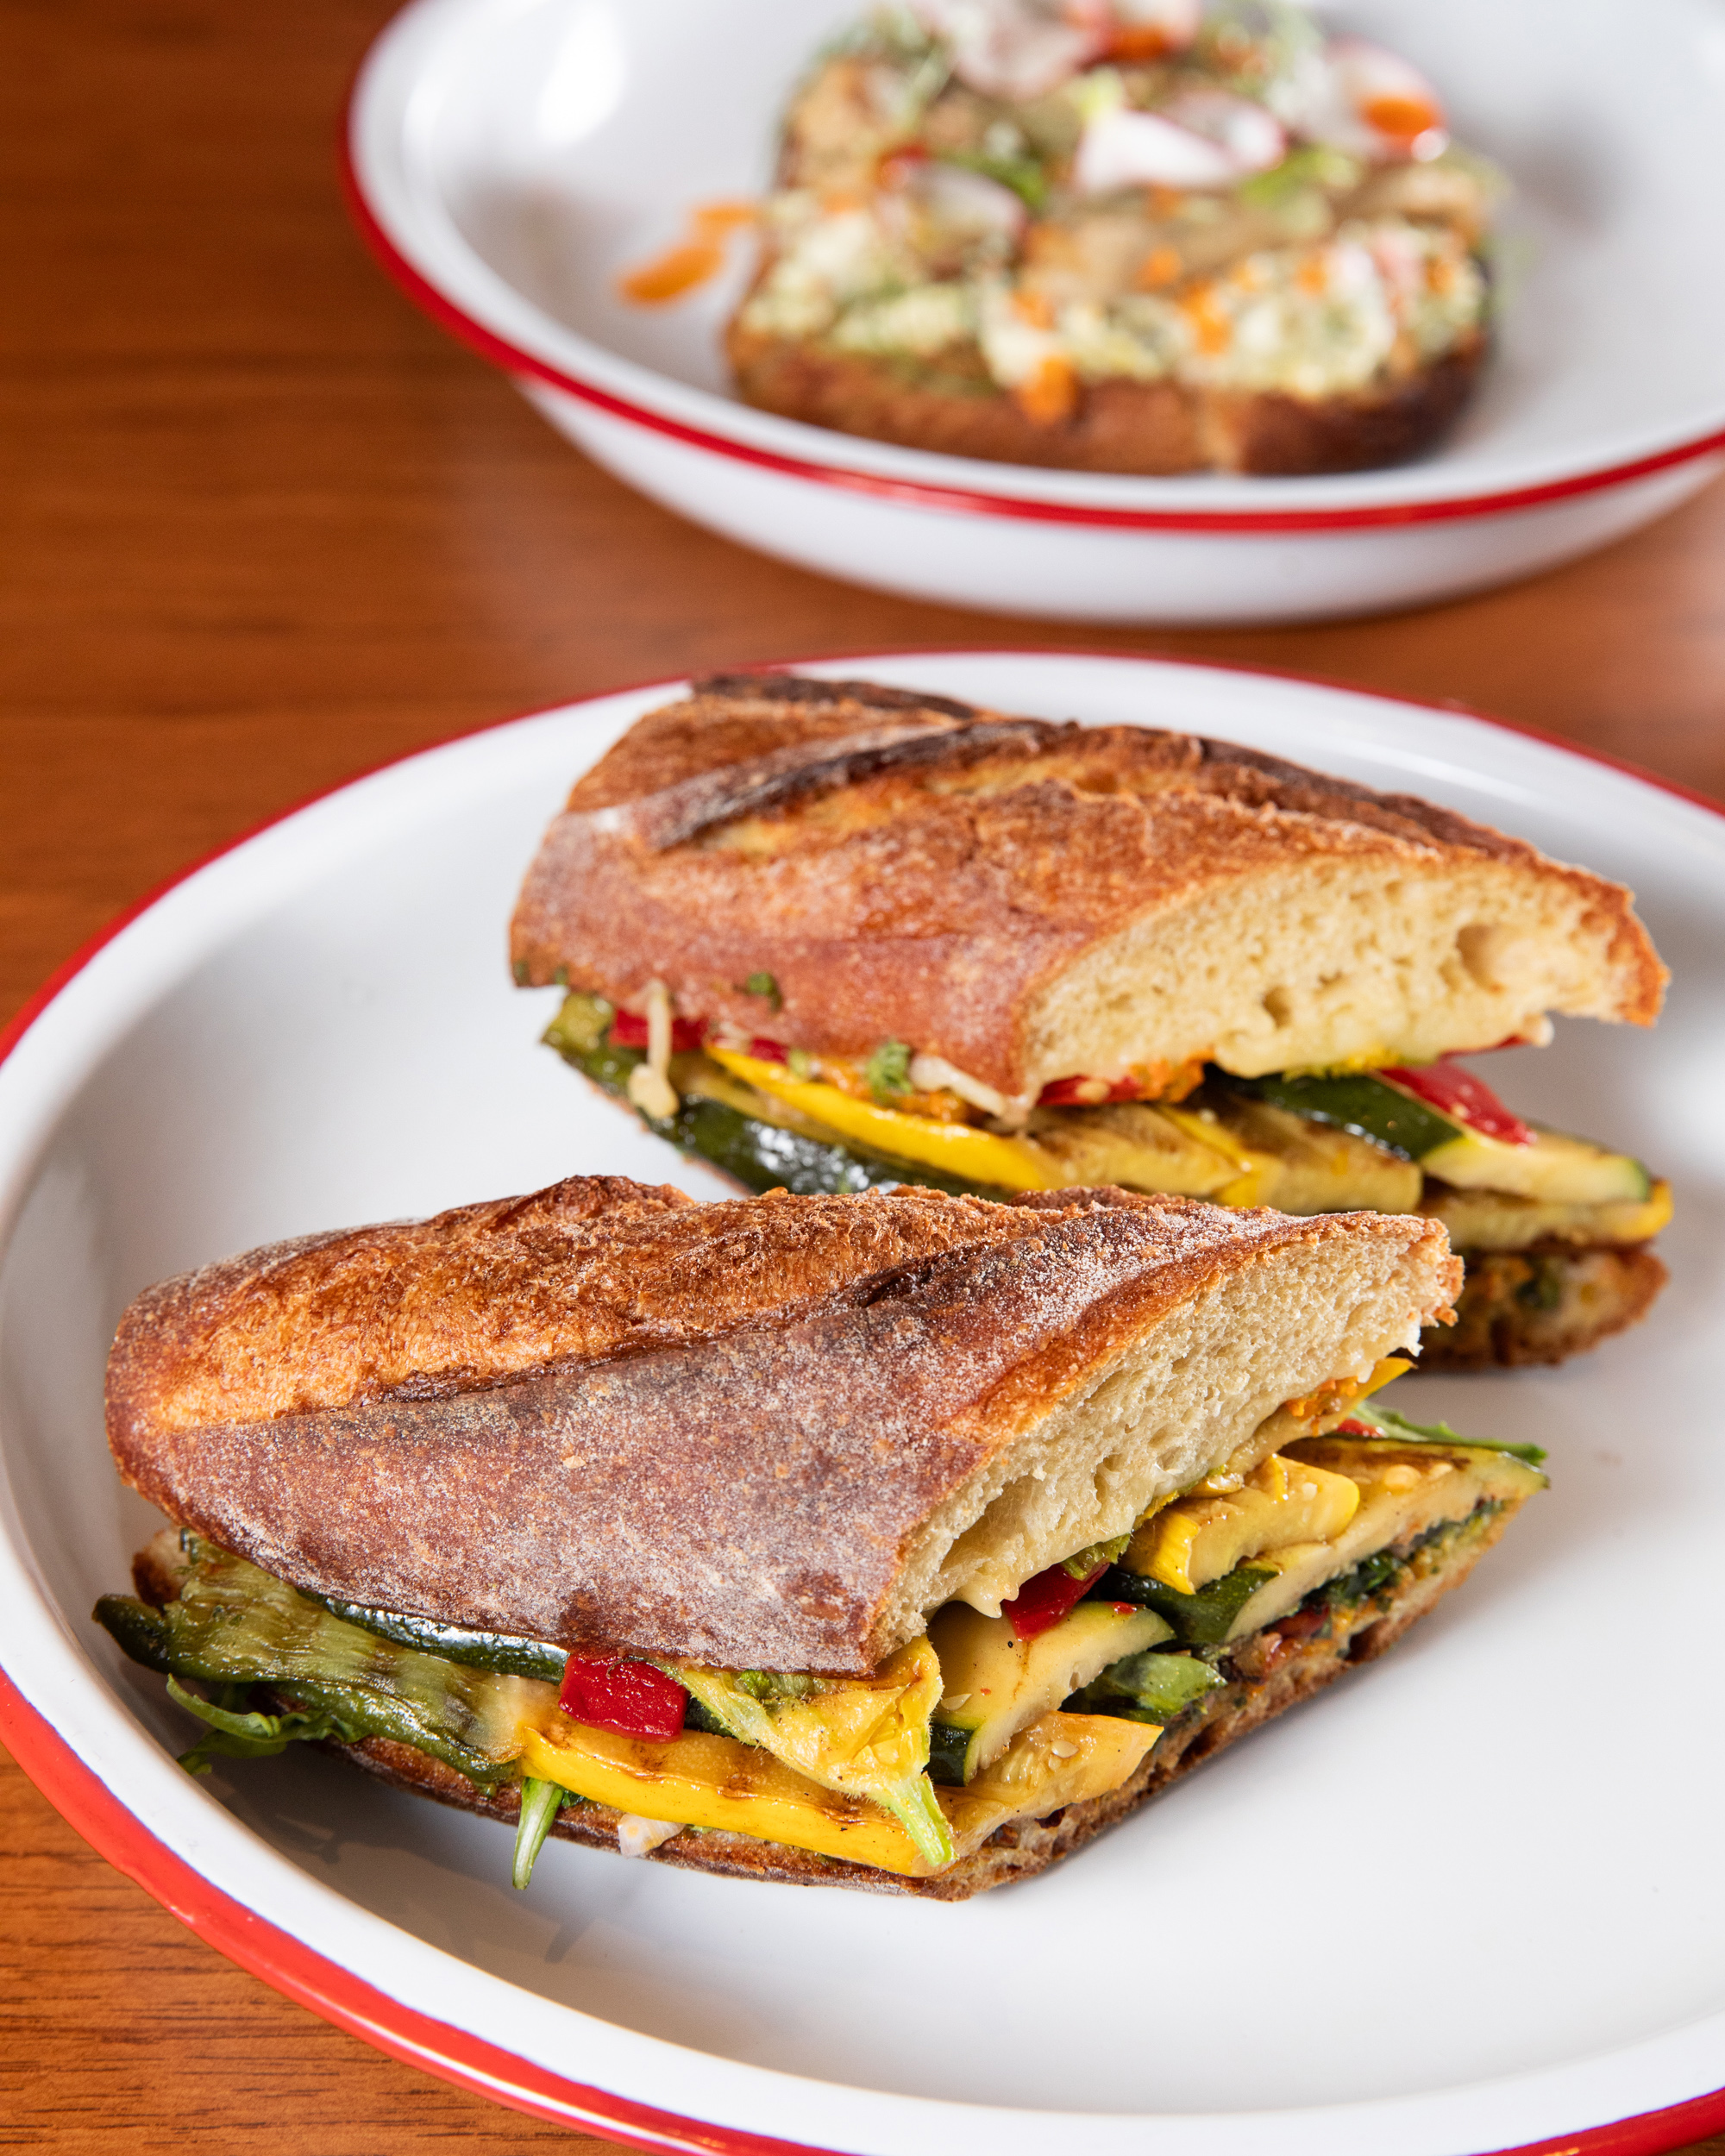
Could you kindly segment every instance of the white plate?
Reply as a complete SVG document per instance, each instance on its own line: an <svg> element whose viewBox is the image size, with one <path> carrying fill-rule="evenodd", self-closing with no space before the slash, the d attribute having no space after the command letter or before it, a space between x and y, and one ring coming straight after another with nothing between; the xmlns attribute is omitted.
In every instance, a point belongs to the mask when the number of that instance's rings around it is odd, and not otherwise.
<svg viewBox="0 0 1725 2156"><path fill-rule="evenodd" d="M509 985L503 932L518 874L574 775L665 688L633 691L511 724L408 761L285 818L171 889L75 970L0 1066L0 1651L16 1693L0 1721L25 1763L100 1846L248 1966L379 2042L516 2102L671 2147L753 2147L752 2135L877 2156L1034 2156L1079 2146L1098 2156L1441 2156L1534 2143L1652 2150L1725 2124L1725 2103L1596 2139L1602 2123L1703 2097L1725 2080L1725 1873L1717 1817L1725 1731L1712 1694L1725 1455L1717 1438L1725 1173L1725 821L1700 804L1486 721L1295 680L1120 658L926 654L837 666L1029 712L1194 727L1452 804L1635 884L1677 982L1659 1034L1565 1025L1553 1050L1497 1056L1491 1071L1519 1107L1635 1147L1678 1178L1672 1288L1642 1329L1561 1372L1416 1382L1419 1407L1551 1449L1552 1482L1471 1583L1392 1656L1248 1743L1044 1879L955 1908L705 1878L553 1843L527 1895L510 1888L505 1832L380 1789L321 1755L232 1765L206 1784L172 1764L187 1732L155 1679L126 1664L86 1614L98 1593L119 1588L154 1516L116 1483L102 1440L102 1361L117 1313L145 1282L259 1241L531 1188L574 1169L620 1171L717 1191L535 1044L551 1001Z"/></svg>
<svg viewBox="0 0 1725 2156"><path fill-rule="evenodd" d="M730 536L801 564L919 597L1066 618L1214 621L1289 618L1405 605L1500 581L1596 547L1672 506L1716 470L1725 438L1725 12L1716 0L1352 0L1325 19L1367 30L1422 63L1447 95L1458 135L1498 158L1518 184L1503 252L1502 336L1483 393L1448 443L1421 462L1370 473L1300 479L1204 476L1162 480L998 466L857 439L748 409L729 393L718 342L744 269L673 308L631 309L616 296L615 276L676 238L692 204L764 187L782 102L825 33L864 11L864 0L416 0L380 36L357 81L347 133L354 208L388 264L430 310L510 372L551 421L630 484Z"/></svg>

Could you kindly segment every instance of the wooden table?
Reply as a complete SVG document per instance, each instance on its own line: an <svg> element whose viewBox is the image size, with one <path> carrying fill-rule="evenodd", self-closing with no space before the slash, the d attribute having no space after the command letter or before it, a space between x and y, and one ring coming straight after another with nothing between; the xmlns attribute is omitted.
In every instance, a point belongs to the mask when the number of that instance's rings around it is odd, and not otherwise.
<svg viewBox="0 0 1725 2156"><path fill-rule="evenodd" d="M16 0L3 19L5 323L0 386L5 573L0 599L0 1022L106 918L175 868L282 807L362 768L503 715L642 678L821 651L1015 642L1196 655L1290 668L1480 707L1626 756L1691 786L1725 796L1725 487L1605 555L1515 589L1443 609L1347 625L1198 634L1086 631L963 613L855 591L741 552L628 493L555 440L501 379L430 328L386 284L346 222L335 177L334 129L348 78L387 0L300 0L289 9L201 0ZM378 2156L459 2140L474 2152L573 2139L391 2062L240 1975L87 1850L9 1762L0 1780L0 2147Z"/></svg>

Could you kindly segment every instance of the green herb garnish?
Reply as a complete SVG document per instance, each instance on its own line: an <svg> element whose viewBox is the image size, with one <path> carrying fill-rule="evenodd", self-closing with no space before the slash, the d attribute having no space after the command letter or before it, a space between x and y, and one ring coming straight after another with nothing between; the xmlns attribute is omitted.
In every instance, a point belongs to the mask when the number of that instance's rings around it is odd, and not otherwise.
<svg viewBox="0 0 1725 2156"><path fill-rule="evenodd" d="M871 1092L878 1100L912 1091L909 1071L912 1051L907 1044L895 1040L888 1040L880 1044L869 1057L864 1074Z"/></svg>
<svg viewBox="0 0 1725 2156"><path fill-rule="evenodd" d="M512 1882L517 1889L524 1890L529 1884L539 1853L568 1796L558 1783L523 1775L519 1815L511 1871Z"/></svg>

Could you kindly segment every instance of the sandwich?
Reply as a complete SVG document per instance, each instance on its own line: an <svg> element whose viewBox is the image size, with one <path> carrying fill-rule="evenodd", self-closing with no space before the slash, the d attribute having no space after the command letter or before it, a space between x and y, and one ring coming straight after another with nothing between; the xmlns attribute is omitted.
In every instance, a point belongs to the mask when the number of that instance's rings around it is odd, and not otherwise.
<svg viewBox="0 0 1725 2156"><path fill-rule="evenodd" d="M1297 8L1201 13L1195 0L1129 0L1061 9L1036 0L913 0L879 10L823 53L790 103L774 189L760 211L762 262L726 335L735 383L748 402L818 425L952 454L1096 471L1168 475L1213 467L1260 474L1340 471L1390 463L1430 447L1472 394L1487 347L1490 284L1484 253L1502 181L1486 161L1450 143L1437 91L1407 60L1355 36L1326 38ZM723 255L707 228L736 204L696 212L693 241L624 281L637 299L669 298Z"/></svg>
<svg viewBox="0 0 1725 2156"><path fill-rule="evenodd" d="M577 1177L527 1197L260 1249L149 1289L122 1316L109 1365L108 1433L119 1470L170 1522L137 1557L134 1595L104 1597L95 1616L204 1727L188 1766L317 1743L392 1784L515 1824L519 1884L549 1834L708 1871L956 1898L1041 1871L1245 1732L1384 1649L1467 1571L1541 1479L1534 1457L1401 1420L1376 1397L1460 1279L1440 1226L1419 1216L1286 1216L1113 1191L1042 1192L1011 1206L925 1190L695 1201L614 1177Z"/></svg>
<svg viewBox="0 0 1725 2156"><path fill-rule="evenodd" d="M1443 1223L1468 1269L1455 1327L1425 1342L1427 1368L1559 1362L1640 1319L1666 1277L1648 1243L1670 1216L1671 1190L1629 1154L1518 1117L1457 1054L1550 1038L1552 1012L1650 1025L1666 977L1625 889L1414 796L1379 794L1236 745L1146 727L1054 724L867 683L770 674L715 678L637 722L577 784L528 871L511 928L516 981L568 992L546 1039L664 1138L751 1189L846 1190L904 1182L998 1198L1035 1188L1106 1185L1297 1213L1419 1211Z"/></svg>

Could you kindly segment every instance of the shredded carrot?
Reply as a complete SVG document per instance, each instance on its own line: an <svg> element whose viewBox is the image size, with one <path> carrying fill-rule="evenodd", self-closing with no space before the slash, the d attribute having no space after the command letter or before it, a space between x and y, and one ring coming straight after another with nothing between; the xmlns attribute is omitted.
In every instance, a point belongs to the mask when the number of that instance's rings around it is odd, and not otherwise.
<svg viewBox="0 0 1725 2156"><path fill-rule="evenodd" d="M1121 25L1115 29L1109 41L1105 57L1112 60L1144 61L1156 59L1173 48L1171 41L1163 29L1152 24Z"/></svg>
<svg viewBox="0 0 1725 2156"><path fill-rule="evenodd" d="M1014 387L1013 397L1026 417L1038 425L1054 425L1070 417L1076 407L1079 392L1078 378L1071 361L1060 354L1046 355L1031 375Z"/></svg>
<svg viewBox="0 0 1725 2156"><path fill-rule="evenodd" d="M638 305L659 305L676 299L716 276L725 266L725 243L731 232L757 221L758 209L752 202L722 200L695 207L690 213L690 237L619 278L617 285L623 297Z"/></svg>
<svg viewBox="0 0 1725 2156"><path fill-rule="evenodd" d="M1411 143L1422 134L1442 125L1442 115L1426 100L1414 97L1386 95L1371 100L1363 107L1363 116L1376 131L1396 143Z"/></svg>
<svg viewBox="0 0 1725 2156"><path fill-rule="evenodd" d="M1457 263L1446 258L1436 257L1427 264L1427 279L1428 290L1441 296L1453 292L1459 280Z"/></svg>
<svg viewBox="0 0 1725 2156"><path fill-rule="evenodd" d="M1020 320L1033 327L1045 329L1052 326L1054 317L1051 304L1044 293L1020 288L1013 291L1012 298L1013 308Z"/></svg>
<svg viewBox="0 0 1725 2156"><path fill-rule="evenodd" d="M1154 182L1148 187L1148 206L1151 216L1159 218L1168 218L1176 214L1182 206L1185 197L1183 190Z"/></svg>
<svg viewBox="0 0 1725 2156"><path fill-rule="evenodd" d="M1170 245L1164 244L1153 248L1139 266L1135 281L1141 289L1151 291L1164 289L1177 281L1182 273L1182 262L1179 251Z"/></svg>
<svg viewBox="0 0 1725 2156"><path fill-rule="evenodd" d="M1232 325L1218 304L1212 286L1201 285L1187 296L1182 305L1201 352L1213 356L1225 350L1232 339Z"/></svg>
<svg viewBox="0 0 1725 2156"><path fill-rule="evenodd" d="M698 238L717 241L733 231L754 224L759 219L760 210L757 203L744 199L722 199L695 207L691 216L692 227Z"/></svg>
<svg viewBox="0 0 1725 2156"><path fill-rule="evenodd" d="M657 305L674 300L709 280L724 266L724 249L708 241L676 245L648 263L618 279L618 287L624 297L637 304Z"/></svg>
<svg viewBox="0 0 1725 2156"><path fill-rule="evenodd" d="M1328 287L1328 266L1322 254L1314 253L1307 256L1302 263L1296 275L1296 282L1302 291L1314 297L1321 297Z"/></svg>

